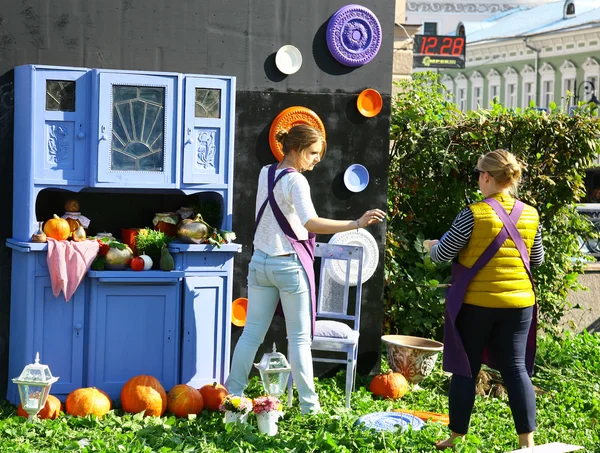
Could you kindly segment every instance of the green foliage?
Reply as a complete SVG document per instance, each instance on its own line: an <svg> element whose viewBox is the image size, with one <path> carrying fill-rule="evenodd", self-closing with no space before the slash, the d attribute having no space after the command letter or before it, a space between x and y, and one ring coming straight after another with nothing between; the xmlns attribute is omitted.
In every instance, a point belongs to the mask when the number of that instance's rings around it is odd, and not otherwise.
<svg viewBox="0 0 600 453"><path fill-rule="evenodd" d="M161 418L127 414L117 408L101 419L91 416L79 418L63 414L56 420L43 420L28 424L24 418L16 416L16 408L5 401L0 403L0 452L39 453L74 451L84 453L101 452L154 453L189 452L205 453L228 452L359 452L363 453L388 452L434 453L434 441L444 439L450 434L448 428L438 423L427 423L421 431L391 432L377 432L361 428L355 423L362 414L399 408L448 413L447 391L448 377L441 369L440 359L433 374L420 384L422 391L410 391L400 400L383 400L372 396L367 390L371 377L358 378L349 411L344 408L344 390L345 376L343 371L333 378L316 381L316 387L324 412L311 416L300 416L296 396L294 408L283 407L285 417L279 423L279 434L273 438L258 433L252 414L248 426L223 425L223 414L205 411L189 418L176 418L168 414ZM597 378L600 373L600 334L568 335L562 340L543 337L540 341L534 384L541 390L537 398L538 414L538 430L535 435L536 444L563 442L585 446L585 452L600 452L600 385ZM469 436L459 441L455 451L466 453L499 453L517 449L517 437L506 399L477 396ZM264 393L256 377L246 391L246 396L254 398Z"/></svg>
<svg viewBox="0 0 600 453"><path fill-rule="evenodd" d="M171 241L176 238L167 235L163 232L148 227L139 230L136 236L135 242L136 248L139 254L146 254L153 257L160 257L161 251L168 246Z"/></svg>
<svg viewBox="0 0 600 453"><path fill-rule="evenodd" d="M449 227L460 210L470 203L482 199L472 172L480 155L498 148L508 149L527 165L519 197L523 201L536 207L540 214L546 258L544 265L534 271L542 325L549 330L556 327L569 306L566 299L569 292L580 288L576 278L585 262L584 254L579 250L578 237L592 235L589 221L577 214L576 203L583 197L585 170L600 150L600 123L590 113L590 107L582 106L571 116L554 108L550 114L532 109L510 110L495 102L490 109L462 113L447 99L448 94L434 73L417 73L413 80L400 83L401 92L394 98L392 110L390 166L388 186L388 226L385 261L385 331L442 338L445 291L437 283L448 284L451 272L450 266L432 263L422 245L423 239L440 237Z"/></svg>

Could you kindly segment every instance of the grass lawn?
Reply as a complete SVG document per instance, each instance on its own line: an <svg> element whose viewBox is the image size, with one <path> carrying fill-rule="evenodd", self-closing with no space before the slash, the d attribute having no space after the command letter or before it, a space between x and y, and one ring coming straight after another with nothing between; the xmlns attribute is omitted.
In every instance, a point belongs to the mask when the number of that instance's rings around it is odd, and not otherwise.
<svg viewBox="0 0 600 453"><path fill-rule="evenodd" d="M297 406L285 409L285 417L279 422L279 434L273 438L260 434L256 428L256 421L251 413L250 424L243 427L224 425L222 414L204 411L196 417L181 420L169 415L157 418L126 414L117 408L100 420L94 417L78 418L62 414L57 420L40 421L30 424L23 418L16 416L16 408L5 401L0 402L0 453L41 453L70 451L83 452L391 452L434 452L433 442L448 435L448 429L439 423L427 423L421 431L391 432L382 433L360 428L355 422L360 416L371 412L405 408L447 413L447 391L448 377L442 372L439 361L433 374L420 385L424 390L410 392L401 399L393 401L374 399L368 391L369 378L359 379L352 397L352 411L344 408L344 376L342 372L334 378L318 380L317 387L324 410L321 414L301 417ZM562 339L545 338L540 340L534 384L541 390L537 398L538 412L538 427L536 443L562 442L585 446L587 452L600 452L600 334L568 335ZM477 396L471 424L471 434L455 448L457 452L505 452L517 448L517 438L506 399L501 396ZM247 391L248 396L254 397L263 393L259 382L254 378Z"/></svg>

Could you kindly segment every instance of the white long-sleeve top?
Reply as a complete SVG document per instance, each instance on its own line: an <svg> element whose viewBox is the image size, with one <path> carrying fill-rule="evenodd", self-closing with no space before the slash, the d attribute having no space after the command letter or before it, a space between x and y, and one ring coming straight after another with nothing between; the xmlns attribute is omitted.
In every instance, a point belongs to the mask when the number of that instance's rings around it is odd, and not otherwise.
<svg viewBox="0 0 600 453"><path fill-rule="evenodd" d="M308 240L308 232L304 226L310 219L318 216L311 200L310 187L306 178L300 172L292 172L287 174L275 185L274 194L276 202L300 240ZM286 255L295 251L279 226L271 208L268 203L256 230L254 238L254 247L271 256ZM268 195L268 165L261 169L259 177L256 201L256 216ZM276 170L276 177L283 170Z"/></svg>

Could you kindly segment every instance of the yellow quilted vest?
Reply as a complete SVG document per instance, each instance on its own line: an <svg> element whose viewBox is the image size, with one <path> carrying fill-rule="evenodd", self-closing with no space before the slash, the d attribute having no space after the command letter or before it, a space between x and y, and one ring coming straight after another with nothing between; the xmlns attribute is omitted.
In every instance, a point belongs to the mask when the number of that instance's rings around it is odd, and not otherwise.
<svg viewBox="0 0 600 453"><path fill-rule="evenodd" d="M512 239L508 238L490 261L475 276L468 286L464 303L485 307L496 308L519 308L534 305L535 297L533 289L523 262ZM461 264L470 268L489 245L500 231L503 225L502 221L488 204L483 202L478 202L469 206L474 216L474 228L468 244L459 253L458 259ZM525 205L521 216L516 225L526 245L530 253L538 227L539 217L535 208ZM499 201L507 212L511 212L515 202L514 198L500 194L490 196Z"/></svg>

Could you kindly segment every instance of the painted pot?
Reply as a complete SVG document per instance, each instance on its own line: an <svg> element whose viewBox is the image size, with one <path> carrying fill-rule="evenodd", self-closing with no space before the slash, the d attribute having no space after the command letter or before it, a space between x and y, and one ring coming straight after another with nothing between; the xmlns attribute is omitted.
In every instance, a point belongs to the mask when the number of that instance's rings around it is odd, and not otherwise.
<svg viewBox="0 0 600 453"><path fill-rule="evenodd" d="M229 411L225 411L225 415L224 422L227 423L238 423L243 424L247 423L248 413L244 413Z"/></svg>
<svg viewBox="0 0 600 453"><path fill-rule="evenodd" d="M258 428L260 432L267 435L272 436L276 435L278 431L278 420L283 414L279 411L269 411L256 414Z"/></svg>
<svg viewBox="0 0 600 453"><path fill-rule="evenodd" d="M388 363L391 369L395 372L401 373L407 380L414 384L417 384L430 375L434 367L439 354L443 349L443 344L434 340L411 336L399 335L383 335L382 340L386 346Z"/></svg>

